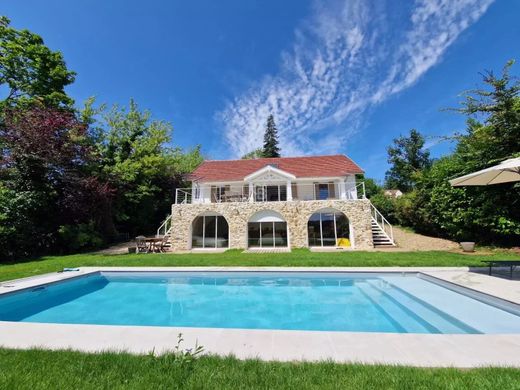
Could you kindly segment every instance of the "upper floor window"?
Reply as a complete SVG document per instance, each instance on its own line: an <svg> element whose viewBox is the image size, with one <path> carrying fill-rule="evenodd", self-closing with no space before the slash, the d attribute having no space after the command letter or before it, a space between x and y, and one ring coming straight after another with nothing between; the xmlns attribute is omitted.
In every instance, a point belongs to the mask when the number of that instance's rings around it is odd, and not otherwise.
<svg viewBox="0 0 520 390"><path fill-rule="evenodd" d="M287 189L286 185L256 185L255 188L255 200L258 202L283 201L287 201Z"/></svg>
<svg viewBox="0 0 520 390"><path fill-rule="evenodd" d="M230 187L231 186L228 185L224 186L212 186L211 189L211 202L216 203L221 203L226 193L226 191L230 191Z"/></svg>
<svg viewBox="0 0 520 390"><path fill-rule="evenodd" d="M334 183L330 182L331 183L315 183L315 199L317 200L321 200L334 199L335 197L335 187Z"/></svg>

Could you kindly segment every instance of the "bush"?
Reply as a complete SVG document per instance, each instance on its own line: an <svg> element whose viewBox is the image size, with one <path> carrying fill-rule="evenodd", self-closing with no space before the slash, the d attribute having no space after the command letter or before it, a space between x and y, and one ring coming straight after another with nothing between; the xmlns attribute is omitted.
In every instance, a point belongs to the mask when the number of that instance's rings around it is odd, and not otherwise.
<svg viewBox="0 0 520 390"><path fill-rule="evenodd" d="M63 252L76 252L99 248L104 244L104 240L96 229L94 223L90 222L91 223L86 223L74 225L64 225L60 227L58 233L61 246Z"/></svg>
<svg viewBox="0 0 520 390"><path fill-rule="evenodd" d="M387 196L380 192L370 197L370 200L374 206L378 209L389 222L393 224L398 223L396 216L396 199Z"/></svg>
<svg viewBox="0 0 520 390"><path fill-rule="evenodd" d="M5 187L0 184L0 262L9 261L21 257L29 257L33 256L37 253L46 253L48 249L53 243L55 239L53 234L49 233L48 222L43 215L48 209L46 200L48 195L42 192L30 191L14 191Z"/></svg>
<svg viewBox="0 0 520 390"><path fill-rule="evenodd" d="M457 157L449 156L436 161L430 170L423 172L415 190L402 196L395 201L394 219L401 225L411 227L419 233L448 238L459 241L468 240L483 243L493 243L507 246L516 243L520 234L520 219L515 216L519 212L513 205L516 199L520 199L520 185L506 184L495 186L461 187L452 187L449 183L449 179L461 174L461 163Z"/></svg>
<svg viewBox="0 0 520 390"><path fill-rule="evenodd" d="M419 206L422 202L417 191L411 191L396 199L395 204L395 219L399 225L413 228L417 232L428 234L434 234L430 224L429 224L425 215L425 211Z"/></svg>

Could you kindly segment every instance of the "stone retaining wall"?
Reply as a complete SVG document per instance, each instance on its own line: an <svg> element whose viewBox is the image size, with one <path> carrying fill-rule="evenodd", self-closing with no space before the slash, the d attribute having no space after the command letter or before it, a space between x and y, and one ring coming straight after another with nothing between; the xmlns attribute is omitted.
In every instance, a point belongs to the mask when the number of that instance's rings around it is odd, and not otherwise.
<svg viewBox="0 0 520 390"><path fill-rule="evenodd" d="M289 245L293 248L308 247L307 222L312 214L324 208L333 208L344 213L349 218L352 244L354 249L373 249L371 224L370 201L365 199L358 200L328 200L273 202L240 202L197 204L172 204L172 222L171 241L173 250L182 251L191 249L191 229L193 220L198 216L204 213L218 213L225 217L229 226L229 248L234 249L247 248L247 224L249 220L256 212L264 210L272 210L281 214L287 222Z"/></svg>

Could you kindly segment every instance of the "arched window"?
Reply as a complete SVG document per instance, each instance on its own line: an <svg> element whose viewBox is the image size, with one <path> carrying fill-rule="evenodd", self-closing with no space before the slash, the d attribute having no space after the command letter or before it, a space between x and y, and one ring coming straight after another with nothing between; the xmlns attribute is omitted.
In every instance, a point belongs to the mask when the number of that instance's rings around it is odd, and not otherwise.
<svg viewBox="0 0 520 390"><path fill-rule="evenodd" d="M348 218L343 213L333 209L324 209L312 214L308 222L308 238L309 246L317 246L321 247L328 246L351 246L350 237L350 231Z"/></svg>
<svg viewBox="0 0 520 390"><path fill-rule="evenodd" d="M253 215L248 222L248 247L265 248L288 247L288 242L287 223L279 213L268 210L264 210Z"/></svg>
<svg viewBox="0 0 520 390"><path fill-rule="evenodd" d="M229 228L226 219L220 215L202 215L197 217L196 217L192 224L192 248L227 248L229 245Z"/></svg>

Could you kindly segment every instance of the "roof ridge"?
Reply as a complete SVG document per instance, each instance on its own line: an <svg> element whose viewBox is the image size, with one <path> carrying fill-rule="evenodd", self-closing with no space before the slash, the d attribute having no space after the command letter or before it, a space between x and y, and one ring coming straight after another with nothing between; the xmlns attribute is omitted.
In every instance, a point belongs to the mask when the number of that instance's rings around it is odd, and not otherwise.
<svg viewBox="0 0 520 390"><path fill-rule="evenodd" d="M264 157L248 159L240 159L242 158L236 159L206 159L202 162L224 162L247 161L253 161L273 159L285 159L308 158L316 158L331 157L335 157L339 156L346 157L350 159L347 155L338 153L338 154L317 155L305 156L291 156L283 157L285 156L277 157Z"/></svg>

